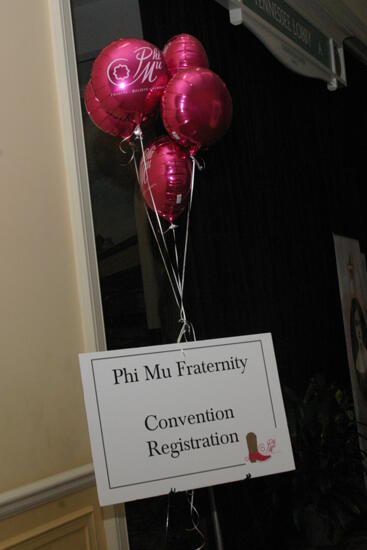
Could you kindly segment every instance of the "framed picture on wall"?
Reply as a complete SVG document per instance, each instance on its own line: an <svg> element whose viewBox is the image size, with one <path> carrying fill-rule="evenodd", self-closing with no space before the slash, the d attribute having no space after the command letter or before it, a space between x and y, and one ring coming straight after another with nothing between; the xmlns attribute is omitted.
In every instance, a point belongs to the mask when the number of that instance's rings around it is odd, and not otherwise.
<svg viewBox="0 0 367 550"><path fill-rule="evenodd" d="M334 235L334 239L339 285L349 366L354 403L357 422L367 424L367 277L365 256L360 252L359 241L342 236ZM360 444L363 451L367 452L367 443L364 439L360 439ZM358 428L361 433L367 436L367 428L361 424Z"/></svg>
<svg viewBox="0 0 367 550"><path fill-rule="evenodd" d="M361 265L362 263L361 272L361 280L362 292L365 298L366 303L367 301L367 271L366 256L363 252L361 255Z"/></svg>

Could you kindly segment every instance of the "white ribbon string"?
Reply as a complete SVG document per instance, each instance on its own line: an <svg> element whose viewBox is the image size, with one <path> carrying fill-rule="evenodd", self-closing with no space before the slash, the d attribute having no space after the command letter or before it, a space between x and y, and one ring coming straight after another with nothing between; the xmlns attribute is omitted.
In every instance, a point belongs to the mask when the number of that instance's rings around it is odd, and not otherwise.
<svg viewBox="0 0 367 550"><path fill-rule="evenodd" d="M186 266L187 251L189 231L190 217L194 189L195 173L195 161L194 157L191 157L192 161L192 175L191 180L190 195L188 208L187 215L186 229L185 238L184 250L183 261L182 271L181 284L182 294L181 298L183 301L183 295L185 278Z"/></svg>
<svg viewBox="0 0 367 550"><path fill-rule="evenodd" d="M191 531L196 531L201 538L201 545L194 550L202 550L206 546L206 542L205 537L203 533L199 527L200 517L197 509L194 504L194 490L185 492L186 493L190 508L190 513L193 527L186 530Z"/></svg>
<svg viewBox="0 0 367 550"><path fill-rule="evenodd" d="M138 138L140 143L143 161L144 165L145 177L146 184L147 184L151 199L155 214L156 214L157 220L164 244L168 253L168 249L164 237L164 233L162 227L161 222L156 206L153 194L151 188L148 174L145 153L142 132L138 125L135 130L135 134Z"/></svg>
<svg viewBox="0 0 367 550"><path fill-rule="evenodd" d="M152 231L159 249L162 260L171 286L176 303L179 309L180 309L180 302L179 297L177 294L177 288L175 288L168 266L156 232L148 210L148 207L144 204L147 217ZM172 264L171 266L173 274L174 273ZM175 276L176 278L176 274L174 274Z"/></svg>
<svg viewBox="0 0 367 550"><path fill-rule="evenodd" d="M180 303L179 298L177 294L177 291L172 280L170 272L162 249L153 223L150 217L148 208L144 202L144 205L147 217L149 223L156 242L167 274L171 287L176 303L180 310ZM135 153L133 158L134 164L138 181L139 181L139 174L137 166Z"/></svg>
<svg viewBox="0 0 367 550"><path fill-rule="evenodd" d="M205 163L204 159L196 157L194 159L193 155L191 158L194 160L197 167L200 171L205 169Z"/></svg>
<svg viewBox="0 0 367 550"><path fill-rule="evenodd" d="M138 125L134 133L138 138L140 142L145 175L154 211L157 221L159 229L159 233L167 256L167 261L147 206L144 204L148 220L155 239L167 274L175 300L180 312L179 322L182 325L176 342L180 344L183 338L188 341L187 336L191 335L192 339L196 342L196 334L192 323L187 320L183 298L186 267L190 218L194 190L195 170L196 165L200 170L204 167L199 164L193 156L191 156L192 164L192 170L189 203L187 211L186 228L181 272L175 231L177 226L173 224L164 232L162 226L160 218L157 210L149 181L143 141L141 129ZM190 513L192 524L190 531L196 531L201 538L201 545L194 550L202 550L206 545L205 537L199 527L200 518L199 513L194 504L194 491L188 491L187 496L190 507ZM165 236L165 235L171 231L173 236L175 266L171 260ZM137 178L139 182L139 173L136 161L135 150L133 150L133 157ZM169 522L169 514L167 514L166 523L166 535L167 537Z"/></svg>
<svg viewBox="0 0 367 550"><path fill-rule="evenodd" d="M179 264L178 253L177 245L176 240L176 231L175 231L177 226L171 225L169 229L170 230L172 231L174 246L175 259L177 272L178 276L178 280L180 293L182 292L182 288L181 281Z"/></svg>
<svg viewBox="0 0 367 550"><path fill-rule="evenodd" d="M152 203L157 222L164 247L169 258L169 252L165 237L165 233L163 230L160 217L157 210L149 179L147 168L145 153L142 132L139 126L137 126L134 133L138 137L140 144L143 162L144 163L145 179L148 188ZM178 288L177 274L175 272L172 265L171 265L176 284Z"/></svg>
<svg viewBox="0 0 367 550"><path fill-rule="evenodd" d="M167 231L172 230L174 241L174 247L177 271L176 271L170 258L169 252L165 236L157 209L149 180L142 133L138 125L133 133L139 138L144 166L145 176L145 180L147 184L158 225L160 231L160 235L169 261L169 265L176 285L175 291L170 275L169 277L172 289L174 293L175 299L180 311L180 317L179 322L183 324L178 339L179 343L183 336L193 328L191 324L187 322L183 301L183 282L186 268L187 246L188 241L189 221L191 209L193 193L195 172L195 166L196 162L193 156L191 157L193 165L191 180L189 206L187 212L187 216L185 242L182 273L182 277L180 275L177 246L175 236L175 225L171 224ZM148 213L148 218L157 243L166 269L167 274L170 272L160 246L159 241ZM139 181L138 169L136 165L137 176ZM179 304L177 297L177 293L179 298Z"/></svg>
<svg viewBox="0 0 367 550"><path fill-rule="evenodd" d="M186 264L188 244L189 229L191 209L194 189L195 173L195 168L196 162L194 157L191 157L192 161L192 169L189 204L187 211L186 227L183 258L182 267L182 273L179 277L180 283L180 287L179 289L181 305L180 310L180 319L179 321L182 325L177 341L179 344L184 337L187 342L186 334L191 333L193 340L196 341L196 335L192 323L188 322L186 316L183 297L186 268ZM174 233L174 243L176 260L178 271L179 273L178 256L175 235Z"/></svg>
<svg viewBox="0 0 367 550"><path fill-rule="evenodd" d="M188 243L189 229L195 178L195 170L196 162L195 158L191 155L192 165L192 171L190 193L189 203L187 213L186 227L184 249L182 269L180 294L181 304L181 315L180 322L182 322L181 330L178 337L177 341L179 344L184 336L186 341L186 334L189 333L196 342L196 334L192 323L187 320L185 311L183 298L186 269L186 263ZM190 515L193 527L190 530L198 533L201 538L201 545L194 550L202 550L206 545L205 537L201 530L199 529L200 517L198 510L194 505L194 490L187 492L190 506ZM176 244L176 240L174 240L177 265L178 265L178 257Z"/></svg>
<svg viewBox="0 0 367 550"><path fill-rule="evenodd" d="M135 155L135 144L130 141L134 133L122 139L119 144L119 149L120 151L124 156L128 154L129 150L124 149L125 142L130 149L130 157L128 161L122 164L122 166L128 166L132 161Z"/></svg>

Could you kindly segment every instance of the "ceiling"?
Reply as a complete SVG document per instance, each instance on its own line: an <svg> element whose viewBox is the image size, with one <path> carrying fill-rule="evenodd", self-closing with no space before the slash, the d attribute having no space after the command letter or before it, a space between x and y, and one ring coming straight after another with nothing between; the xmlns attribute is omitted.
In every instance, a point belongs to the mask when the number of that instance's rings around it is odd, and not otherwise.
<svg viewBox="0 0 367 550"><path fill-rule="evenodd" d="M317 26L326 34L328 34L341 43L347 38L353 37L357 39L367 46L367 0L287 0L287 3Z"/></svg>
<svg viewBox="0 0 367 550"><path fill-rule="evenodd" d="M367 65L367 0L287 0L287 3L322 31L326 35L332 38L366 65Z"/></svg>

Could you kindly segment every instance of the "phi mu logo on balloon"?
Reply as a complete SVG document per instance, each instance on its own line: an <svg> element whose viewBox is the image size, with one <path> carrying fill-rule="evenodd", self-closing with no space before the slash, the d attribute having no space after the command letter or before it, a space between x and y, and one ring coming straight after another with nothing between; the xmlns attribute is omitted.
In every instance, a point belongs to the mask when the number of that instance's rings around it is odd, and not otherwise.
<svg viewBox="0 0 367 550"><path fill-rule="evenodd" d="M142 182L143 185L149 185L151 188L155 186L150 183L149 184L148 176L148 172L150 169L152 161L152 157L155 151L156 151L156 147L157 146L153 145L145 150L145 162L143 175Z"/></svg>
<svg viewBox="0 0 367 550"><path fill-rule="evenodd" d="M112 61L107 68L107 76L112 85L118 86L122 90L138 82L142 84L146 82L150 84L155 82L157 79L156 71L162 69L162 65L161 54L159 50L148 47L141 47L136 50L136 55L137 67L134 73L132 73L136 65L135 61L133 69L129 65L129 60L125 58L119 58Z"/></svg>

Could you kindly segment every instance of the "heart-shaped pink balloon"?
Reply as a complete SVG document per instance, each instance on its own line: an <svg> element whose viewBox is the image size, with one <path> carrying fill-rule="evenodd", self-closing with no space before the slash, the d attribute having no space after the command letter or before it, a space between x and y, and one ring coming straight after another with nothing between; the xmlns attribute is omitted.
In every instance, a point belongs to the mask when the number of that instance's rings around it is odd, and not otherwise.
<svg viewBox="0 0 367 550"><path fill-rule="evenodd" d="M139 169L139 182L143 197L147 205L153 210L155 205L159 216L171 223L184 212L189 196L191 184L192 166L192 162L187 151L181 148L178 144L174 142L167 136L157 139L152 142L150 146L145 149L145 163L142 157Z"/></svg>

